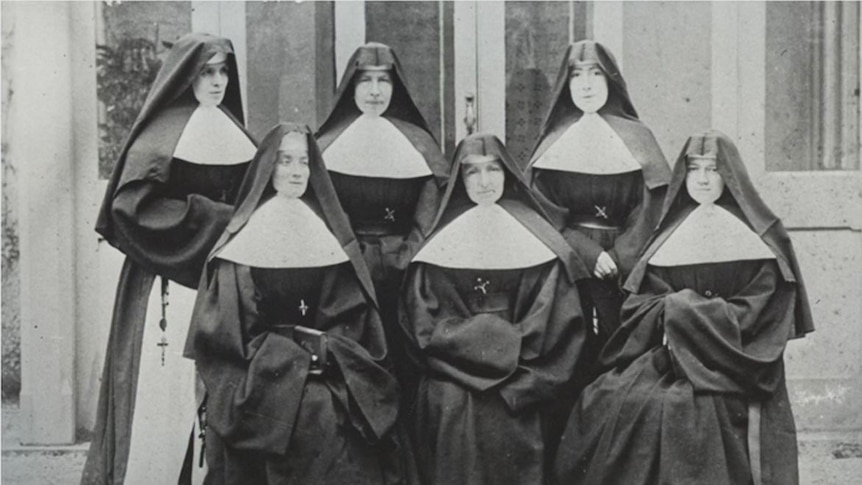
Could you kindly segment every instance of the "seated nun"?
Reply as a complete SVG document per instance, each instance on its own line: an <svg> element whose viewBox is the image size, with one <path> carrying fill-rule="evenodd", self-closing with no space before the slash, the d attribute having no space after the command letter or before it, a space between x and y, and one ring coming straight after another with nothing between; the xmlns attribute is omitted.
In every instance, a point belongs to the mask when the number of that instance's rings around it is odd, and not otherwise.
<svg viewBox="0 0 862 485"><path fill-rule="evenodd" d="M600 359L610 369L584 390L569 419L555 461L556 484L713 484L718 485L759 484L783 485L798 483L796 434L785 382L783 355L788 340L813 330L810 310L797 261L786 230L757 194L735 146L726 135L712 130L689 137L676 163L658 228L625 285L628 295L623 307L621 328L612 336Z"/></svg>
<svg viewBox="0 0 862 485"><path fill-rule="evenodd" d="M547 219L501 141L491 135L471 135L459 144L446 192L432 232L409 266L401 303L401 324L409 342L408 353L420 376L409 421L420 473L427 484L542 484L546 478L543 410L572 376L586 333L575 281L588 275L585 267Z"/></svg>
<svg viewBox="0 0 862 485"><path fill-rule="evenodd" d="M390 432L397 417L399 393L395 379L385 370L386 344L371 281L346 217L339 204L309 128L280 123L263 140L241 188L237 208L225 232L209 256L200 284L185 355L195 360L207 390L207 456L211 479L224 484L383 484L395 463Z"/></svg>

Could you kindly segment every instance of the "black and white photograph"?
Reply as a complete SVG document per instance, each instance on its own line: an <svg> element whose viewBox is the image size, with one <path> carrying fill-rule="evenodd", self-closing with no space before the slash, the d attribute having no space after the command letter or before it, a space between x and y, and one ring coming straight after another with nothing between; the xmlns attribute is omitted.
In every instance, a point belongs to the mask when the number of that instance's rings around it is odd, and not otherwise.
<svg viewBox="0 0 862 485"><path fill-rule="evenodd" d="M0 5L0 139L2 151L2 448L0 483L22 485L854 485L862 478L862 9L860 1L374 0L60 1L1 0Z"/></svg>

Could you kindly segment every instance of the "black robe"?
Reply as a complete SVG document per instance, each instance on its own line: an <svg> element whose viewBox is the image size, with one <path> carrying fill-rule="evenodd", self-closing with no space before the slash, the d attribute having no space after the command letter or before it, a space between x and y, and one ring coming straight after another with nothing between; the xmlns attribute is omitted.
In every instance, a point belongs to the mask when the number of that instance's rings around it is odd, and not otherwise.
<svg viewBox="0 0 862 485"><path fill-rule="evenodd" d="M287 483L373 484L394 483L381 456L391 452L384 440L397 415L398 391L393 379L379 363L386 354L377 310L366 298L350 263L319 268L283 269L256 268L216 259L206 286L200 288L190 343L195 348L196 362L208 391L207 426L223 443L219 456L211 457L209 476L216 484ZM284 333L286 325L300 325L326 332L330 364L323 376L309 375L310 353Z"/></svg>
<svg viewBox="0 0 862 485"><path fill-rule="evenodd" d="M455 154L455 162L436 227L428 241L471 206L460 178L460 160L467 154L492 155L500 159L506 171L506 185L499 205L555 253L555 259L530 267L492 270L443 267L418 260L410 265L402 296L400 321L407 336L409 354L419 376L408 418L423 484L542 484L547 475L548 456L545 444L552 422L547 419L546 410L570 381L586 334L575 282L586 274L584 267L547 219L502 144L490 135L473 135L462 142Z"/></svg>
<svg viewBox="0 0 862 485"><path fill-rule="evenodd" d="M231 221L212 251L201 279L185 355L195 360L207 389L207 441L208 483L223 484L269 483L290 484L386 484L401 481L400 449L391 432L397 418L400 395L397 383L387 369L386 343L369 276L346 217L339 204L310 130L303 126L283 123L273 128L261 144L240 191L240 199ZM320 267L276 268L253 267L219 258L220 251L243 229L257 208L275 194L271 181L282 137L291 132L305 133L308 144L310 175L304 201L319 215L347 254L348 262ZM292 335L295 324L325 332L329 365L320 376L310 372L311 355Z"/></svg>
<svg viewBox="0 0 862 485"><path fill-rule="evenodd" d="M602 44L592 41L582 41L570 45L565 52L552 95L550 108L525 170L526 177L537 191L546 210L570 245L589 270L589 277L578 282L583 314L592 322L582 356L576 367L576 381L560 401L556 412L561 426L581 389L599 374L598 356L601 349L620 324L619 315L624 296L621 290L622 283L636 262L658 220L670 173L666 160L651 130L641 122L628 94L626 83L613 56ZM597 113L620 138L640 165L642 170L617 174L590 174L535 168L534 164L584 113L573 104L569 86L574 60L594 60L607 78L608 100ZM618 277L611 279L598 279L593 274L597 259L602 252L607 252L618 268Z"/></svg>
<svg viewBox="0 0 862 485"><path fill-rule="evenodd" d="M545 433L541 406L553 400L571 376L583 337L583 323L579 314L571 311L579 305L574 286L569 282L560 262L556 260L539 266L513 270L486 270L450 269L423 263L413 264L408 274L404 305L424 374L419 383L411 423L420 471L428 484L542 484L545 477ZM491 291L485 296L474 289L477 276L490 283Z"/></svg>
<svg viewBox="0 0 862 485"><path fill-rule="evenodd" d="M606 250L618 266L622 282L631 270L657 222L670 172L667 162L651 130L641 122L628 94L626 83L612 55L603 45L592 41L582 41L569 46L564 54L553 92L551 105L532 153L525 168L527 180L545 197L541 200L581 259L592 270L600 253ZM576 60L594 60L606 76L608 87L608 100L598 113L620 138L641 166L641 171L626 174L596 175L532 168L535 163L583 114L572 102L569 87L572 63ZM581 220L616 227L611 237L577 225ZM604 209L600 214L596 207Z"/></svg>
<svg viewBox="0 0 862 485"><path fill-rule="evenodd" d="M755 406L760 416L760 455L764 458L763 483L786 484L797 483L795 429L784 382L783 349L792 329L795 294L794 287L783 283L775 260L762 260L680 266L668 268L649 267L639 292L626 300L623 310L623 324L606 349L604 359L615 367L584 390L563 435L556 461L557 484L654 484L661 483L740 484L753 483L749 460L749 408ZM662 344L663 334L667 335L667 345Z"/></svg>
<svg viewBox="0 0 862 485"><path fill-rule="evenodd" d="M187 122L197 106L191 90L192 80L215 52L227 53L230 82L223 103L219 106L254 143L253 139L244 129L237 69L230 40L205 34L190 34L178 40L171 50L150 91L112 174L98 218L96 229L107 241L127 255L119 278L105 360L93 438L82 476L81 484L122 483L125 476L129 452L142 340L149 296L157 275L195 289L207 255L229 221L233 202L248 163L225 166L196 165L173 158L173 152ZM167 322L185 326L189 322Z"/></svg>
<svg viewBox="0 0 862 485"><path fill-rule="evenodd" d="M795 427L785 384L783 354L787 341L813 330L810 311L795 255L785 230L756 193L735 147L726 136L714 131L690 137L676 164L659 226L624 287L631 293L623 305L622 324L602 352L602 363L611 368L583 391L570 417L556 457L555 474L558 484L632 484L679 483L780 485L798 483ZM682 188L685 181L687 156L714 156L726 189L716 203L734 214L756 234L775 256L771 259L694 263L676 266L653 266L648 261L697 205Z"/></svg>
<svg viewBox="0 0 862 485"><path fill-rule="evenodd" d="M420 111L411 98L402 67L395 53L389 46L372 42L358 48L348 61L344 75L337 91L333 109L316 134L323 152L362 114L353 99L357 75L361 69L372 66L389 66L393 85L391 102L382 117L392 123L425 159L431 175L423 177L403 179L349 175L331 171L331 176L340 201L349 218L372 277L389 343L391 357L396 370L400 374L403 342L398 339L397 310L399 292L404 278L404 272L412 257L427 236L439 205L449 171L449 166ZM383 144L379 149L387 150Z"/></svg>

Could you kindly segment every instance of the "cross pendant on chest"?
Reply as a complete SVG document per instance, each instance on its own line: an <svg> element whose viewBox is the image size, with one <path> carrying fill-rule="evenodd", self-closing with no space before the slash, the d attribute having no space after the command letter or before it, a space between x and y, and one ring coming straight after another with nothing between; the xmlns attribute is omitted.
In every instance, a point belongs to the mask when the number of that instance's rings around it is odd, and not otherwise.
<svg viewBox="0 0 862 485"><path fill-rule="evenodd" d="M301 314L303 317L306 316L306 313L308 309L308 307L304 301L302 298L300 304L298 308L300 310Z"/></svg>
<svg viewBox="0 0 862 485"><path fill-rule="evenodd" d="M385 214L384 219L389 221L391 222L395 222L395 210L387 207L385 209L384 207Z"/></svg>
<svg viewBox="0 0 862 485"><path fill-rule="evenodd" d="M482 278L481 277L477 277L477 284L472 288L476 291L479 292L483 295L487 295L487 287L490 282L489 280L482 280Z"/></svg>
<svg viewBox="0 0 862 485"><path fill-rule="evenodd" d="M157 343L157 346L161 347L161 366L163 366L164 368L165 362L165 355L166 347L168 346L168 342L165 336L163 335L159 343Z"/></svg>
<svg viewBox="0 0 862 485"><path fill-rule="evenodd" d="M599 217L604 219L608 219L607 211L607 207L605 206L600 206L602 207L595 205L597 206L594 206L597 211L596 213L596 217Z"/></svg>

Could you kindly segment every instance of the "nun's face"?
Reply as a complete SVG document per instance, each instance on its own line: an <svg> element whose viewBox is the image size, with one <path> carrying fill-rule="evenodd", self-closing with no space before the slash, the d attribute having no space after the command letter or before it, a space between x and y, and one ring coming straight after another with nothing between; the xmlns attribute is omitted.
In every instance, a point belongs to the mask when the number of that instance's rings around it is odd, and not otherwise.
<svg viewBox="0 0 862 485"><path fill-rule="evenodd" d="M576 63L572 71L569 84L572 100L577 108L586 113L595 113L604 106L608 98L608 88L606 76L597 63Z"/></svg>
<svg viewBox="0 0 862 485"><path fill-rule="evenodd" d="M375 116L380 116L385 112L389 105L392 97L393 89L393 84L390 70L368 69L359 69L356 75L356 80L354 98L357 106L363 114Z"/></svg>
<svg viewBox="0 0 862 485"><path fill-rule="evenodd" d="M491 160L472 163L463 162L461 168L463 181L469 198L475 203L479 205L490 205L496 203L503 196L505 177L505 172L499 160Z"/></svg>
<svg viewBox="0 0 862 485"><path fill-rule="evenodd" d="M725 184L717 169L716 159L710 158L688 157L687 164L686 187L690 196L700 204L710 204L716 201L721 195L724 189Z"/></svg>
<svg viewBox="0 0 862 485"><path fill-rule="evenodd" d="M301 197L306 192L310 172L307 140L304 134L294 132L283 136L278 152L278 158L272 178L273 185L280 196L291 198Z"/></svg>
<svg viewBox="0 0 862 485"><path fill-rule="evenodd" d="M229 80L227 61L227 56L223 53L217 53L212 57L193 81L193 91L195 97L201 105L208 106L217 106L223 101Z"/></svg>

